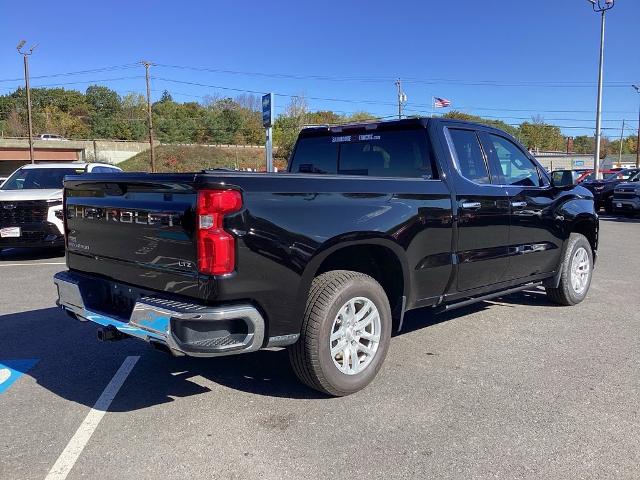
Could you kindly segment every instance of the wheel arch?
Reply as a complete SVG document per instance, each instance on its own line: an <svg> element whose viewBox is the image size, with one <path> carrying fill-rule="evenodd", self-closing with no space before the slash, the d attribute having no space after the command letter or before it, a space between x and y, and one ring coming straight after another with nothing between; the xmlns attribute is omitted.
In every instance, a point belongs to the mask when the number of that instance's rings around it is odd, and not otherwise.
<svg viewBox="0 0 640 480"><path fill-rule="evenodd" d="M595 259L596 254L598 247L598 220L594 215L584 214L582 215L578 215L571 224L568 233L576 233L584 235L589 242Z"/></svg>
<svg viewBox="0 0 640 480"><path fill-rule="evenodd" d="M394 318L394 322L398 322L403 313L406 298L410 296L410 275L405 251L397 244L390 239L378 237L371 237L362 239L335 239L330 242L315 255L304 270L299 291L299 303L304 305L314 277L331 270L348 270L357 271L371 276L381 285L387 295Z"/></svg>

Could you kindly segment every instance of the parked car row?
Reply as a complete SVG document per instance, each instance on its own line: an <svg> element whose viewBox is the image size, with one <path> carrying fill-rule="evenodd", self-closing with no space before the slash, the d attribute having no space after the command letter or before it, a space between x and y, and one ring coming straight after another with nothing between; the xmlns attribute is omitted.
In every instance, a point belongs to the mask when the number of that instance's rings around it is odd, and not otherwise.
<svg viewBox="0 0 640 480"><path fill-rule="evenodd" d="M597 210L602 208L609 214L615 213L618 203L622 209L622 200L614 201L614 195L616 190L619 185L628 183L634 185L640 178L640 169L623 169L616 172L604 175L602 179L595 179L582 182L582 185L593 193L596 209Z"/></svg>
<svg viewBox="0 0 640 480"><path fill-rule="evenodd" d="M601 170L603 179L596 179L593 170L574 171L576 170L555 170L552 175L562 175L566 173L574 176L575 181L591 191L594 196L596 210L604 209L609 214L621 213L631 215L640 213L640 169L636 168Z"/></svg>

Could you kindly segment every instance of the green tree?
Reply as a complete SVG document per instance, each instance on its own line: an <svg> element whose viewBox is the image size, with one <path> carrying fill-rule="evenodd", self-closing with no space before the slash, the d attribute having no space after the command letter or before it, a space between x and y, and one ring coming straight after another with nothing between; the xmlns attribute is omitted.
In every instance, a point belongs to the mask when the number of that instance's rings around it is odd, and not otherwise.
<svg viewBox="0 0 640 480"><path fill-rule="evenodd" d="M119 94L105 86L92 85L87 88L85 96L86 101L95 112L100 114L113 115L120 112L121 106L121 100Z"/></svg>
<svg viewBox="0 0 640 480"><path fill-rule="evenodd" d="M344 117L332 111L326 111L322 110L324 111L319 111L306 113L305 118L305 122L309 124L328 125L333 125L343 123L347 121Z"/></svg>
<svg viewBox="0 0 640 480"><path fill-rule="evenodd" d="M494 127L505 131L510 134L514 136L518 136L518 129L499 120L490 119L486 119L479 116L471 115L459 111L453 110L442 116L445 118L457 119L462 120L475 122Z"/></svg>
<svg viewBox="0 0 640 480"><path fill-rule="evenodd" d="M555 151L563 151L566 147L566 139L558 127L545 123L541 118L534 118L532 122L523 122L518 129L518 137L523 144L528 148L532 150Z"/></svg>
<svg viewBox="0 0 640 480"><path fill-rule="evenodd" d="M349 116L347 117L347 121L352 122L361 122L377 120L377 117L367 112L361 111L359 112L355 112Z"/></svg>
<svg viewBox="0 0 640 480"><path fill-rule="evenodd" d="M579 153L583 154L592 153L595 151L595 142L594 137L590 136L581 135L574 138L574 144L573 149L575 153Z"/></svg>
<svg viewBox="0 0 640 480"><path fill-rule="evenodd" d="M173 102L173 99L171 95L167 89L163 90L159 103L160 102Z"/></svg>

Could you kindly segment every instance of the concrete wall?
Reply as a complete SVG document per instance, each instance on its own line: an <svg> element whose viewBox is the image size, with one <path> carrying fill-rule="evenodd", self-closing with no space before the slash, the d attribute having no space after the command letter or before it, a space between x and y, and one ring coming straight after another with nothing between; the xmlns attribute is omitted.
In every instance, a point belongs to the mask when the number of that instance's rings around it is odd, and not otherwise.
<svg viewBox="0 0 640 480"><path fill-rule="evenodd" d="M36 140L33 145L36 150L36 158L41 160L52 159L60 159L60 153L64 151L67 159L75 153L76 159L86 161L96 161L117 164L134 156L139 153L149 149L149 142L142 142L103 140L76 140L48 141ZM28 159L28 151L29 147L27 139L0 138L0 150L2 154L1 160L19 160Z"/></svg>
<svg viewBox="0 0 640 480"><path fill-rule="evenodd" d="M88 141L84 151L84 161L96 161L117 164L126 160L140 153L149 149L149 142L109 141L111 140L98 140L94 141ZM156 141L155 145L160 145Z"/></svg>
<svg viewBox="0 0 640 480"><path fill-rule="evenodd" d="M574 169L589 168L593 165L593 154L570 154L555 152L539 152L533 154L539 163L548 170Z"/></svg>

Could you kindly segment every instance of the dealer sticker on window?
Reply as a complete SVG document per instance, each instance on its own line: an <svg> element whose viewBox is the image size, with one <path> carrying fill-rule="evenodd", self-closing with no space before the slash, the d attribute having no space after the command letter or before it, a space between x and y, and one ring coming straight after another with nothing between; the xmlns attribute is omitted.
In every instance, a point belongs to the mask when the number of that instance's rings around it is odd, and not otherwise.
<svg viewBox="0 0 640 480"><path fill-rule="evenodd" d="M8 227L4 228L0 228L0 238L17 238L21 236L21 228L19 227Z"/></svg>
<svg viewBox="0 0 640 480"><path fill-rule="evenodd" d="M336 136L332 137L332 143L340 143L356 141L363 141L380 140L380 135L368 134L362 134L360 135L353 135Z"/></svg>

